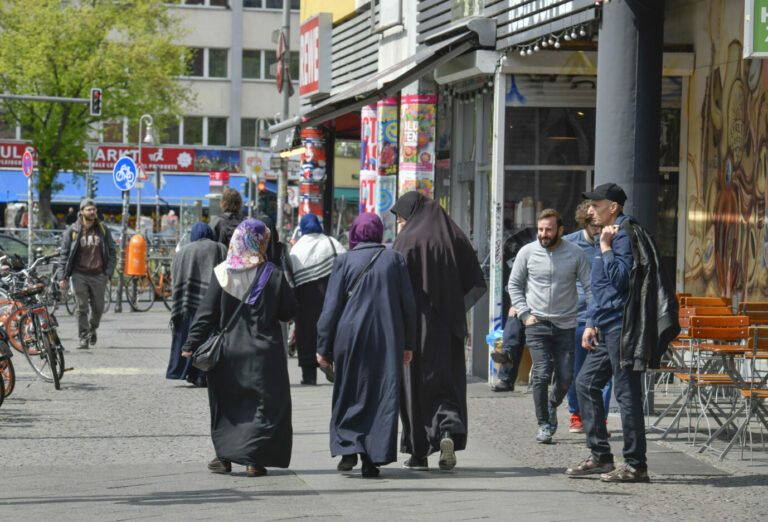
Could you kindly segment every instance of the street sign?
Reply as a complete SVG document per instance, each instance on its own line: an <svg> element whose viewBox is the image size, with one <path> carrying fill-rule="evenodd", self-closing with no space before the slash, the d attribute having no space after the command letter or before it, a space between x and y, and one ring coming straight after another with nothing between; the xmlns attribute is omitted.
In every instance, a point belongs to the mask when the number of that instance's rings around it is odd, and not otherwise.
<svg viewBox="0 0 768 522"><path fill-rule="evenodd" d="M113 169L113 180L116 186L119 190L126 191L131 190L134 186L137 180L137 170L136 165L130 157L125 156L119 159L116 163Z"/></svg>
<svg viewBox="0 0 768 522"><path fill-rule="evenodd" d="M764 58L768 57L768 1L764 0L745 0L744 23L743 58Z"/></svg>
<svg viewBox="0 0 768 522"><path fill-rule="evenodd" d="M298 208L299 204L299 186L286 186L287 197L287 201L290 206L294 208Z"/></svg>
<svg viewBox="0 0 768 522"><path fill-rule="evenodd" d="M141 189L145 188L144 187L144 182L142 181L136 181L134 188Z"/></svg>
<svg viewBox="0 0 768 522"><path fill-rule="evenodd" d="M140 163L136 165L138 169L137 176L137 181L147 181L150 179L149 178L142 164Z"/></svg>
<svg viewBox="0 0 768 522"><path fill-rule="evenodd" d="M23 172L26 177L31 177L33 170L33 161L31 153L29 151L25 151L23 155L22 162L22 166Z"/></svg>
<svg viewBox="0 0 768 522"><path fill-rule="evenodd" d="M282 168L282 160L283 159L276 155L271 157L270 158L270 169L273 169L278 170Z"/></svg>
<svg viewBox="0 0 768 522"><path fill-rule="evenodd" d="M291 172L299 172L301 169L301 161L299 160L288 160L288 171Z"/></svg>

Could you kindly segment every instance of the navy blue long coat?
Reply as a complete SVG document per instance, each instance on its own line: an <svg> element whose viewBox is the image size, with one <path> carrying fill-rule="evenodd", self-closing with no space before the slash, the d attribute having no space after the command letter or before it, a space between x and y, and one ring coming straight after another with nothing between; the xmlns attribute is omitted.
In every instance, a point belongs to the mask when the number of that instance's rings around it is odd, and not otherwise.
<svg viewBox="0 0 768 522"><path fill-rule="evenodd" d="M377 243L361 243L349 252L338 257L333 268L318 325L318 353L334 363L336 376L334 384L332 412L330 427L330 448L332 456L365 453L376 464L386 464L396 460L396 452L399 400L402 375L404 349L415 349L417 345L416 307L410 279L403 256L397 251L384 250L365 274L348 300L347 293L375 253L384 247Z"/></svg>

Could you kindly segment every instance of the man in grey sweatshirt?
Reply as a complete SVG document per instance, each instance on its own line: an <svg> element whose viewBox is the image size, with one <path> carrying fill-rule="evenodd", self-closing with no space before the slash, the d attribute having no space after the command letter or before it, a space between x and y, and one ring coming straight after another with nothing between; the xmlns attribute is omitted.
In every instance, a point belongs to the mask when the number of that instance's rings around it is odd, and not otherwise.
<svg viewBox="0 0 768 522"><path fill-rule="evenodd" d="M511 302L526 330L526 338L533 364L533 396L538 425L537 442L550 444L557 427L557 408L565 397L573 379L573 343L574 330L577 325L578 299L576 280L580 281L584 289L587 303L591 302L590 277L590 264L581 248L561 239L564 229L561 215L553 209L546 209L539 214L537 222L538 240L523 247L515 259L508 285ZM548 385L552 379L553 367L555 376L554 386L548 398Z"/></svg>

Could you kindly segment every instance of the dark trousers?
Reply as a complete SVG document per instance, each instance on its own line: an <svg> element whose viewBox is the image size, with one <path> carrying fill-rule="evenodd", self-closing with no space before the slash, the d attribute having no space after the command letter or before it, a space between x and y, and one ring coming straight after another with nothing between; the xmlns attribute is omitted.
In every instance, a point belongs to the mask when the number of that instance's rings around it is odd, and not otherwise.
<svg viewBox="0 0 768 522"><path fill-rule="evenodd" d="M540 321L526 327L526 339L533 363L533 383L532 388L536 415L539 425L548 424L548 407L558 407L565 397L571 384L573 373L573 342L574 328L562 329L547 321ZM553 369L555 378L553 387L548 397L548 387L552 379Z"/></svg>
<svg viewBox="0 0 768 522"><path fill-rule="evenodd" d="M579 323L575 331L574 338L574 365L573 380L567 395L569 411L572 414L580 414L579 404L576 389L576 379L586 358L588 351L581 346L582 338L585 327L585 323ZM603 390L604 408L607 416L610 403L612 388L612 381L610 378Z"/></svg>
<svg viewBox="0 0 768 522"><path fill-rule="evenodd" d="M607 438L607 432L604 420L606 415L603 400L603 388L613 374L613 390L620 408L624 440L623 455L626 463L639 470L646 470L646 445L643 408L642 372L632 371L632 363L622 367L620 363L620 346L621 328L616 328L610 331L598 333L598 343L594 351L589 351L576 381L576 386L587 443L596 462L614 461Z"/></svg>
<svg viewBox="0 0 768 522"><path fill-rule="evenodd" d="M525 342L525 331L520 322L516 317L507 317L503 333L502 353L506 353L513 362L513 366L510 369L501 364L499 371L499 379L512 385L517 381L518 372L523 353Z"/></svg>
<svg viewBox="0 0 768 522"><path fill-rule="evenodd" d="M95 275L86 275L76 272L72 272L72 279L77 307L78 333L81 340L88 339L91 331L96 331L100 323L100 320L104 310L105 300L105 292L107 284L107 276L103 274ZM89 305L91 313L90 318L88 317Z"/></svg>

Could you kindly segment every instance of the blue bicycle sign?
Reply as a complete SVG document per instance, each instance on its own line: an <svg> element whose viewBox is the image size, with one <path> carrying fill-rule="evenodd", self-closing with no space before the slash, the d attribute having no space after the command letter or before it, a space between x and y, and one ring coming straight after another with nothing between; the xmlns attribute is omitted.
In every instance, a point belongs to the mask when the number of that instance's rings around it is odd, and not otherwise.
<svg viewBox="0 0 768 522"><path fill-rule="evenodd" d="M137 167L133 160L129 157L121 157L116 163L113 169L113 180L116 187L120 190L131 190L134 186L137 180Z"/></svg>

